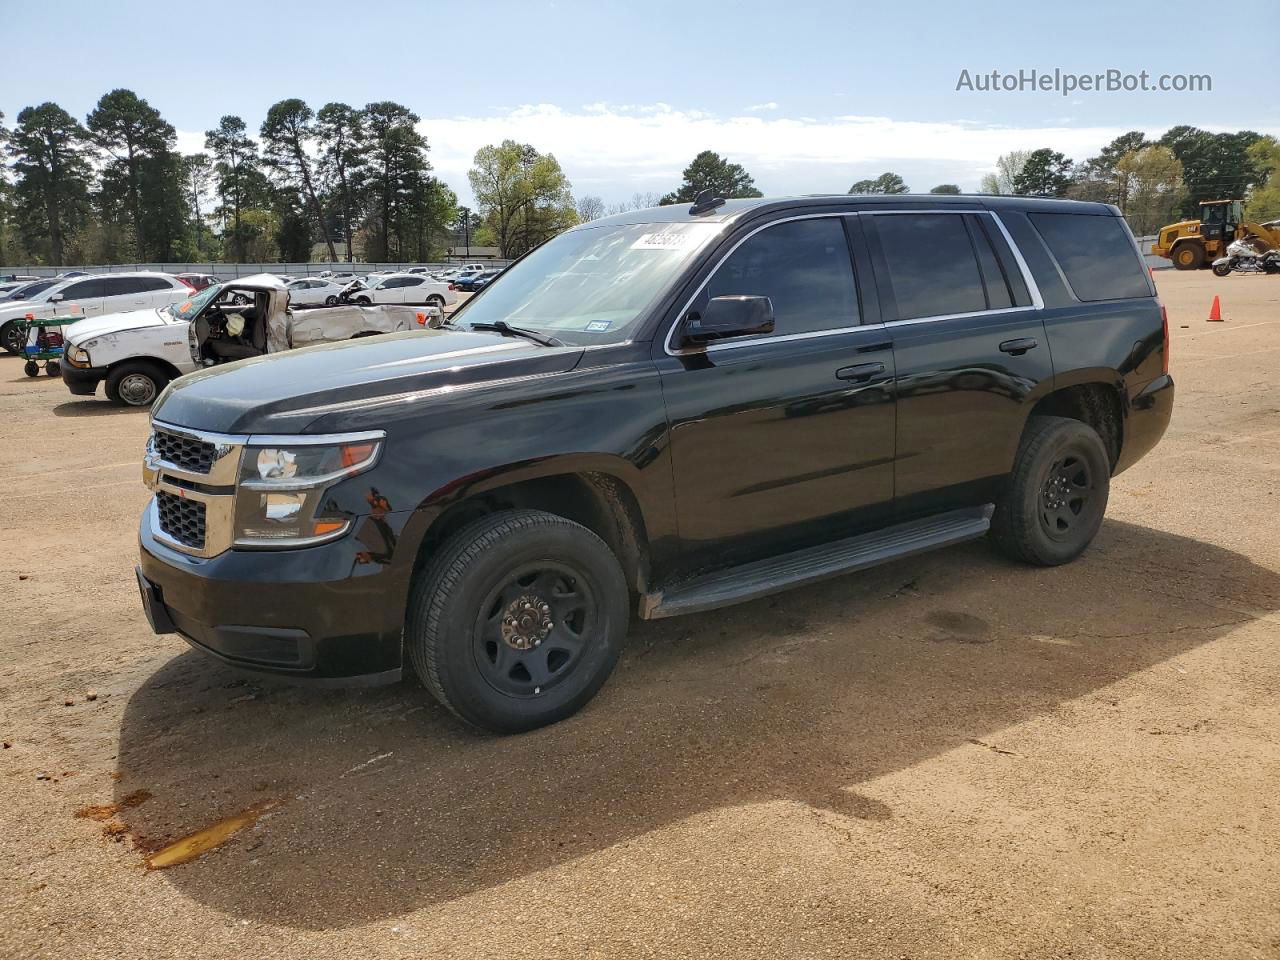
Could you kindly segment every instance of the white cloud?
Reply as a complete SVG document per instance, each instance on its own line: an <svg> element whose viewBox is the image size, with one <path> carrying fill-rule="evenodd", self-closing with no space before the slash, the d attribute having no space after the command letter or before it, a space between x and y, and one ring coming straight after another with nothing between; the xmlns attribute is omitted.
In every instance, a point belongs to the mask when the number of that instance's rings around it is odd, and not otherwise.
<svg viewBox="0 0 1280 960"><path fill-rule="evenodd" d="M751 105L745 108L747 112L754 113L776 111L779 105L775 102L769 102Z"/></svg>
<svg viewBox="0 0 1280 960"><path fill-rule="evenodd" d="M434 171L467 202L472 199L466 175L478 147L510 138L556 155L572 183L575 195L596 194L609 203L629 199L634 192L666 192L678 186L682 170L699 151L709 149L745 166L766 196L845 191L853 181L892 170L901 174L914 191L924 192L937 183L956 183L966 190L976 189L983 174L993 170L995 158L1009 150L1049 147L1080 161L1135 125L1077 127L1054 120L1023 128L970 119L941 122L907 121L884 117L853 115L823 118L749 115L723 116L663 103L622 105L593 102L573 110L549 104L527 104L490 116L424 116L418 128L429 140ZM203 134L181 131L178 144L185 151L203 149ZM1280 136L1280 127L1266 127L1258 131ZM1164 128L1146 131L1157 136Z"/></svg>

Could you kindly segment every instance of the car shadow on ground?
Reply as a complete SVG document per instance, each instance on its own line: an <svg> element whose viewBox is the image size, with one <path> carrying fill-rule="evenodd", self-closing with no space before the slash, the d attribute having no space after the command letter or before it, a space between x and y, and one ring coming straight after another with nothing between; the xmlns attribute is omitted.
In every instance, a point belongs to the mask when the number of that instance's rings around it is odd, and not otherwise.
<svg viewBox="0 0 1280 960"><path fill-rule="evenodd" d="M101 416L149 414L149 408L129 406L112 403L104 399L92 398L91 399L66 401L55 405L52 409L53 414L60 417L94 417Z"/></svg>
<svg viewBox="0 0 1280 960"><path fill-rule="evenodd" d="M860 784L998 733L1214 639L1280 605L1280 576L1220 547L1127 523L1109 522L1086 558L1050 572L1009 564L978 542L715 613L633 626L627 655L600 697L575 718L528 735L500 738L472 731L454 720L414 683L365 692L307 690L248 679L190 651L167 662L129 699L119 736L116 829L145 851L263 802L279 802L268 817L218 851L162 874L185 895L235 917L298 928L331 929L391 917L521 878L701 813L736 805L787 799L867 822L893 817L892 808L858 792Z"/></svg>

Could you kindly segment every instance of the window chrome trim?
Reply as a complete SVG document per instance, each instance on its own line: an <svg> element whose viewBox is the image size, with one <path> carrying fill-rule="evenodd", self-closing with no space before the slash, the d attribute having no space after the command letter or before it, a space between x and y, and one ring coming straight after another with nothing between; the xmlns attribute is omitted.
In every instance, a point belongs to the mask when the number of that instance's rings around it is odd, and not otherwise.
<svg viewBox="0 0 1280 960"><path fill-rule="evenodd" d="M1038 285L1022 253L1000 217L995 211L979 207L965 208L868 210L799 215L771 221L761 225L745 235L726 252L710 271L678 313L676 321L668 329L664 344L665 354L675 357L697 355L763 343L782 343L850 333L862 329L884 330L888 327L1043 310L1044 302ZM712 277L744 242L764 230L779 224L800 220L865 216L885 216L911 214L987 215L992 218L1011 251L1032 300L1031 305L888 321L778 336L760 336L710 343L703 347L673 349L672 343L675 331L695 300L700 296ZM859 282L855 272L855 283Z"/></svg>
<svg viewBox="0 0 1280 960"><path fill-rule="evenodd" d="M673 343L674 334L693 303L702 293L711 279L742 244L764 230L786 223L803 220L822 219L840 219L858 215L856 211L846 211L799 215L772 220L756 227L743 236L720 258L677 313L675 322L668 329L663 345L666 354L675 357L696 355L763 342L786 342L848 332L855 329L881 326L876 324L859 324L855 326L780 336L762 336L710 343L703 347L675 349ZM855 285L858 277L854 273ZM851 261L851 274L854 269Z"/></svg>

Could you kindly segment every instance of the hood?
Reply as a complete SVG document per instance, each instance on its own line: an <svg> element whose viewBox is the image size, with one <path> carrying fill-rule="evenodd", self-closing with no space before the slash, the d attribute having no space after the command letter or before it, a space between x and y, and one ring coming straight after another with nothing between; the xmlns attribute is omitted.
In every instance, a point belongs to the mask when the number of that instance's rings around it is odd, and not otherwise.
<svg viewBox="0 0 1280 960"><path fill-rule="evenodd" d="M547 347L516 337L505 337L497 333L444 330L418 330L301 348L201 370L173 382L153 408L154 419L194 429L228 433L302 433L322 415L331 422L344 406L363 407L366 401L442 388L573 370L582 354L582 347Z"/></svg>
<svg viewBox="0 0 1280 960"><path fill-rule="evenodd" d="M167 321L162 316L159 310L152 308L108 314L94 318L90 318L78 321L65 328L65 337L69 343L80 345L93 338L108 334L116 334L140 328L166 325Z"/></svg>

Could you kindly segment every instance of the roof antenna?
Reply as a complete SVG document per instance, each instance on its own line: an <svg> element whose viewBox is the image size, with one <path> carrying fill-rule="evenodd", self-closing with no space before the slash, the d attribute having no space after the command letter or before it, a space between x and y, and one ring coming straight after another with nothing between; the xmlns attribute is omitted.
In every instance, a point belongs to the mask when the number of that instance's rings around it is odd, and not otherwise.
<svg viewBox="0 0 1280 960"><path fill-rule="evenodd" d="M721 206L726 202L724 198L716 197L713 189L704 189L697 194L689 212L691 216L695 216L707 213Z"/></svg>

